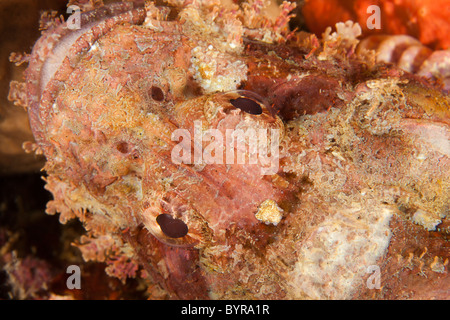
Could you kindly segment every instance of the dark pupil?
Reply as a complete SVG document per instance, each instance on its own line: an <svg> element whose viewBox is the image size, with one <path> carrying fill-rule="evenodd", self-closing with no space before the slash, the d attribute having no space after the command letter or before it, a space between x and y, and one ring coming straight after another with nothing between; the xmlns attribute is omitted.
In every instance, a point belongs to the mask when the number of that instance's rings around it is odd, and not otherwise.
<svg viewBox="0 0 450 320"><path fill-rule="evenodd" d="M173 238L180 238L185 236L188 232L188 228L186 224L181 220L176 218L172 218L172 216L168 214L160 214L156 219L156 221L159 225L163 233L167 236Z"/></svg>
<svg viewBox="0 0 450 320"><path fill-rule="evenodd" d="M255 115L261 115L263 111L261 107L258 103L251 99L241 97L236 99L231 99L230 102L233 106L247 113Z"/></svg>
<svg viewBox="0 0 450 320"><path fill-rule="evenodd" d="M153 86L151 89L151 95L153 100L158 101L163 101L164 99L164 94L161 88Z"/></svg>
<svg viewBox="0 0 450 320"><path fill-rule="evenodd" d="M124 154L128 153L130 152L130 148L128 144L129 143L123 142L122 142L118 144L116 148L117 148L118 151Z"/></svg>

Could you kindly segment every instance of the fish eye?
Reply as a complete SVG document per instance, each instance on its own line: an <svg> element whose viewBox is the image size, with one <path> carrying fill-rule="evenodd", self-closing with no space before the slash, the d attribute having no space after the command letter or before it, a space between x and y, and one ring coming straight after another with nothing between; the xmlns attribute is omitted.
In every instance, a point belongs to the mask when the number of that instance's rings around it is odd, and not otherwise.
<svg viewBox="0 0 450 320"><path fill-rule="evenodd" d="M220 95L221 99L223 99L231 105L229 106L240 110L244 113L252 115L265 115L276 116L267 100L265 98L254 92L246 90L234 90L225 92Z"/></svg>
<svg viewBox="0 0 450 320"><path fill-rule="evenodd" d="M151 95L152 99L159 102L163 101L165 97L164 98L164 93L161 88L154 86L152 86L151 91Z"/></svg>
<svg viewBox="0 0 450 320"><path fill-rule="evenodd" d="M236 99L231 99L230 102L234 107L239 109L243 111L244 112L254 115L258 115L262 114L263 110L260 104L252 99L245 97L240 97Z"/></svg>
<svg viewBox="0 0 450 320"><path fill-rule="evenodd" d="M162 232L167 236L171 238L181 238L187 235L189 231L188 226L180 219L174 218L168 214L161 214L156 217L156 221L160 227Z"/></svg>

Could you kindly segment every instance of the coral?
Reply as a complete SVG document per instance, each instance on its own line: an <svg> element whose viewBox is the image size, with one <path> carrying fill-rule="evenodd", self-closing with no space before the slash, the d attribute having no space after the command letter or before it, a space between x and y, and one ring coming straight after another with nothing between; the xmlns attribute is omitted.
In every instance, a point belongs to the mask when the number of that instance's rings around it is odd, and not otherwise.
<svg viewBox="0 0 450 320"><path fill-rule="evenodd" d="M209 1L169 1L169 7L141 1L118 2L106 5L90 1L95 10L81 14L81 29L71 32L62 21L44 31L28 59L25 85L13 84L11 96L27 107L38 151L46 155L46 187L55 197L46 207L49 214L59 213L61 223L77 217L88 232L77 244L85 259L106 262L106 273L121 280L139 278L150 298L192 299L309 299L394 298L419 297L448 299L448 214L450 203L449 99L440 86L423 77L375 62L373 52L356 53L361 26L350 22L338 25L336 33L326 32L321 40L311 34L288 32L287 23L293 6L284 3L276 20L256 16L265 4L261 1L223 7ZM383 269L382 288L367 287L367 270L375 266ZM419 274L407 271L418 266L430 281L423 280Z"/></svg>
<svg viewBox="0 0 450 320"><path fill-rule="evenodd" d="M361 52L367 50L375 50L377 63L392 63L397 65L402 69L408 72L417 74L431 79L440 81L447 92L450 91L450 50L439 50L433 51L427 47L421 44L418 40L406 35L398 35L394 36L372 36L365 39L359 44L358 49Z"/></svg>
<svg viewBox="0 0 450 320"><path fill-rule="evenodd" d="M410 0L307 0L302 10L308 28L315 34L320 35L327 27L332 26L339 22L343 22L350 20L357 22L362 26L364 36L376 34L400 34L409 35L418 39L422 43L436 49L446 49L450 48L450 38L447 36L450 31L450 24L448 18L450 11L450 2L446 0L428 1ZM377 5L380 9L380 28L369 29L367 26L367 21L373 13L373 11L368 11L369 6Z"/></svg>
<svg viewBox="0 0 450 320"><path fill-rule="evenodd" d="M50 267L45 261L28 257L19 260L13 253L3 257L7 262L4 268L9 277L9 283L12 288L12 292L15 297L19 299L29 299L39 297L39 292L45 292L47 289L49 284L53 277L50 271Z"/></svg>

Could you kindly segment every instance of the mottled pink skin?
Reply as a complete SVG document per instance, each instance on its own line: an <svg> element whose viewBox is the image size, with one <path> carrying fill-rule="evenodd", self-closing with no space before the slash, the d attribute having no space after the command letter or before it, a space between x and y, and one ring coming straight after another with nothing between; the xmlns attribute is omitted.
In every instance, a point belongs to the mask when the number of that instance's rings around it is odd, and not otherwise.
<svg viewBox="0 0 450 320"><path fill-rule="evenodd" d="M88 244L79 248L90 256L120 257L131 262L122 268L138 264L151 288L159 287L164 294L148 291L152 297L189 299L198 298L308 298L321 289L323 299L343 297L324 285L302 290L297 269L307 243L313 243L323 229L322 224L333 220L336 213L353 200L370 212L369 204L361 200L361 193L376 199L393 189L400 191L374 203L398 208L400 218L387 254L379 257L388 267L403 268L391 262L391 258L401 254L411 226L410 211L422 206L440 212L448 208L448 200L429 200L434 196L441 199L448 191L448 146L433 138L436 132L448 137L448 109L438 109L449 101L418 77L401 75L400 71L379 66L371 69L355 57L331 56L324 60L294 40L289 43L272 45L248 40L240 57L248 68L248 78L237 87L257 93L267 100L263 115L249 115L233 107L221 91L206 95L190 73L192 47L200 41L184 33L182 21L158 21L163 31L142 27L147 12L142 8L131 9L132 2L108 6L83 16L83 21L92 21L92 29L73 43L57 71L43 89L42 66L51 53L45 48L58 45L51 35L66 39L63 25L45 33L34 48L27 74L28 97L30 120L37 143L47 157L48 187L56 199L48 204L48 213L60 212L62 222L75 217L83 221L88 232ZM202 169L188 164L175 165L171 157L171 149L178 143L171 140L171 133L178 128L191 129L194 120L202 120L211 129L233 129L239 122L283 129L279 172L262 177L259 165L206 165ZM155 219L161 213L173 215L189 225L189 234L172 240L161 233ZM262 202L269 199L276 202L284 211L282 222L275 227L256 220L255 213ZM382 86L385 79L409 80L408 84L387 86L367 102L361 97L374 91L372 81ZM449 273L435 274L430 268L424 271L431 278L439 280L429 288L431 293L437 292ZM111 244L101 252L92 251L99 236L111 236ZM435 246L426 257L427 267L436 255L445 258L449 252ZM424 233L415 233L421 240L410 244L417 250L431 242ZM154 86L162 90L165 99L153 99L151 93ZM409 99L407 104L393 102L400 94L394 90L400 90ZM175 80L181 70L186 72L180 88ZM434 95L436 100L422 102L423 93ZM423 165L415 159L421 151L427 157ZM370 103L376 98L381 100L373 112ZM122 270L120 264L106 259L117 270ZM318 268L335 262L325 258ZM362 253L347 258L349 264ZM410 170L414 166L420 166L423 172ZM444 187L435 191L436 180ZM214 102L212 108L205 102L207 98ZM447 240L442 237L438 241L445 245Z"/></svg>

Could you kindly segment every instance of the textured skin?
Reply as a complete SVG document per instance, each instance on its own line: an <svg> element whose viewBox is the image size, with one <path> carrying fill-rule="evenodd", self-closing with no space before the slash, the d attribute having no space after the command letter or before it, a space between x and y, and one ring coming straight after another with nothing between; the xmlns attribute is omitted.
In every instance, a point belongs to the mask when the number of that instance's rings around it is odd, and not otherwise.
<svg viewBox="0 0 450 320"><path fill-rule="evenodd" d="M62 60L52 57L68 34L61 24L46 31L34 47L27 72L26 102L38 149L46 155L47 188L55 196L46 209L49 214L59 212L61 223L76 217L84 223L87 232L78 245L86 260L106 261L108 274L119 278L138 277L146 285L150 298L277 299L424 298L450 299L448 265L449 253L448 228L450 155L449 98L424 79L364 60L355 54L357 27L350 24L320 41L312 35L287 33L283 25L288 12L273 23L257 17L258 2L244 6L247 15L236 9L219 8L195 2L190 4L172 3L177 8L159 8L148 2L145 7L129 2L101 8L82 17L86 23L101 20L63 51ZM267 128L280 130L279 167L275 175L261 175L262 164L175 164L170 153L178 143L170 138L176 129L186 129L194 136L194 121L202 120L203 129ZM190 231L181 238L169 238L155 220L161 214L167 214L186 223ZM245 93L236 88L261 96L262 114L249 114L233 106L231 100ZM277 225L263 223L256 215L264 202L283 217ZM375 265L381 269L381 289L368 289L368 268ZM51 73L44 63L57 60L63 62L50 65Z"/></svg>

